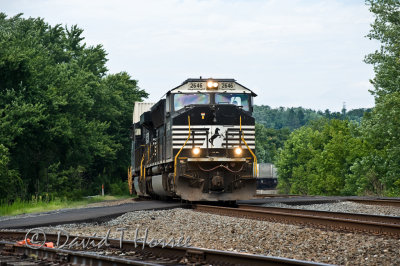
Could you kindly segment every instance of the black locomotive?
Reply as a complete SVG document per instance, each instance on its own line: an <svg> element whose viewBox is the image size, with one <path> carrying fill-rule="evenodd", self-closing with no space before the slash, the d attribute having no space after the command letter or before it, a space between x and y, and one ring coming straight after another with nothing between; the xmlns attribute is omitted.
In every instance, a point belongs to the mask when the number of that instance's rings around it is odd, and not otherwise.
<svg viewBox="0 0 400 266"><path fill-rule="evenodd" d="M201 79L188 79L179 86L167 92L164 98L155 104L143 103L135 103L133 118L132 143L132 171L134 178L134 187L138 195L166 197L177 197L190 201L231 201L251 198L256 192L257 160L255 154L255 121L252 115L252 102L256 94L238 83L233 79Z"/></svg>

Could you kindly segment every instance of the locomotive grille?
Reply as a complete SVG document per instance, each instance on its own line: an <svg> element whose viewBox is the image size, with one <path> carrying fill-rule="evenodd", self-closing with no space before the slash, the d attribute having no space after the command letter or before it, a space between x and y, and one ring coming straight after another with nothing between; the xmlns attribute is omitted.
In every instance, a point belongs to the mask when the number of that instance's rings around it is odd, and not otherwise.
<svg viewBox="0 0 400 266"><path fill-rule="evenodd" d="M207 148L207 140L209 149L224 148L232 148L237 147L239 143L244 144L240 139L240 126L210 126L191 126L191 136L187 144L183 149L190 149L194 146L202 148ZM180 149L185 142L189 133L187 126L172 126L172 133L173 149ZM245 140L249 146L250 149L255 149L255 126L251 125L242 126L242 131L244 135ZM212 138L216 128L219 128L221 133L217 136L219 142L211 143L210 140ZM211 145L216 144L218 145Z"/></svg>

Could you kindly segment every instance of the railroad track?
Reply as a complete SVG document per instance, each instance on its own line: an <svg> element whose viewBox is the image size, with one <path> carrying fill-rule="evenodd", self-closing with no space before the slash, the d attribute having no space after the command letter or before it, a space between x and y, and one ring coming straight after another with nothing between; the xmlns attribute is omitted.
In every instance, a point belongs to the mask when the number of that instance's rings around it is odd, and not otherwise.
<svg viewBox="0 0 400 266"><path fill-rule="evenodd" d="M285 198L302 197L303 197L302 195L298 195L282 194L255 194L254 197L257 198L281 198L279 197Z"/></svg>
<svg viewBox="0 0 400 266"><path fill-rule="evenodd" d="M332 201L349 201L362 204L371 205L392 206L396 207L400 207L400 198L373 198L371 199L365 198L343 197L337 197L337 199L332 199ZM320 204L315 200L312 197L319 198L316 196L292 195L284 194L256 194L255 193L254 198L260 199L265 198L296 198L300 200L303 198L308 198L313 199L309 201L312 202L317 202L314 204ZM322 196L321 199L323 199Z"/></svg>
<svg viewBox="0 0 400 266"><path fill-rule="evenodd" d="M37 249L22 245L16 245L16 241L21 240L25 238L26 232L16 231L0 231L0 261L1 265L8 260L15 261L17 256L21 260L34 258L37 263L41 265L45 262L49 264L56 262L64 264L101 265L195 265L301 265L328 265L326 264L276 257L230 252L199 248L175 247L167 246L163 248L158 246L151 247L146 243L143 247L143 242L137 241L124 240L120 243L120 239L108 239L109 246L105 250L112 253L117 250L119 254L123 253L129 255L121 256L122 255L110 256L100 255L94 249L86 250L73 250L41 247ZM46 234L46 241L52 241L56 244L58 234ZM82 236L70 236L70 240L76 237L78 243L89 237ZM98 242L102 240L102 237L90 237L90 239ZM60 244L67 240L65 236L60 235Z"/></svg>
<svg viewBox="0 0 400 266"><path fill-rule="evenodd" d="M378 235L386 235L391 237L400 238L400 217L381 216L373 215L356 214L307 210L303 210L287 208L265 207L261 207L249 205L240 205L236 208L219 207L206 205L194 205L193 208L198 211L245 218L292 224L311 226L333 230L368 233Z"/></svg>
<svg viewBox="0 0 400 266"><path fill-rule="evenodd" d="M365 204L370 205L374 205L389 206L400 207L400 199L348 199L348 201L351 201L357 203Z"/></svg>

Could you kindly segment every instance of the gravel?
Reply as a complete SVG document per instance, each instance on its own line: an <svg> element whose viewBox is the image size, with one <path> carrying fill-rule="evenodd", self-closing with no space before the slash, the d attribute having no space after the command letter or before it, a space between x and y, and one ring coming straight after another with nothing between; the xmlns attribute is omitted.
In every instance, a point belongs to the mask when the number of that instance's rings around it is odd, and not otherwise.
<svg viewBox="0 0 400 266"><path fill-rule="evenodd" d="M314 210L334 212L354 213L363 214L379 215L392 216L400 216L400 207L388 206L369 205L347 201L332 203L319 204L305 205L289 205L281 203L268 203L261 206L268 207L272 207L289 208L310 210Z"/></svg>
<svg viewBox="0 0 400 266"><path fill-rule="evenodd" d="M146 228L148 228L148 236L149 242L152 238L159 239L164 238L168 239L172 237L176 240L180 237L191 237L190 245L198 247L282 257L342 265L400 265L400 240L387 237L329 231L306 227L224 216L198 212L186 209L171 209L173 210L141 211L127 213L115 219L103 224L72 224L46 228L46 230L53 231L62 228L72 234L91 236L95 233L99 236L104 236L109 228L111 231L110 237L119 238L121 234L115 230L121 227L125 228L125 239L133 240L137 228L139 237L143 237Z"/></svg>

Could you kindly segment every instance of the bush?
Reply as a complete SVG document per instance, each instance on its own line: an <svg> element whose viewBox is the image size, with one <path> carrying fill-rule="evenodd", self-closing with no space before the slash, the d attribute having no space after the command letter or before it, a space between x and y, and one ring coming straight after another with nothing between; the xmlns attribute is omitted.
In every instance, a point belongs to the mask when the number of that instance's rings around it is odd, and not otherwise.
<svg viewBox="0 0 400 266"><path fill-rule="evenodd" d="M119 181L117 181L117 182L110 185L111 190L111 194L114 195L118 196L125 195L129 195L129 190L127 182Z"/></svg>

